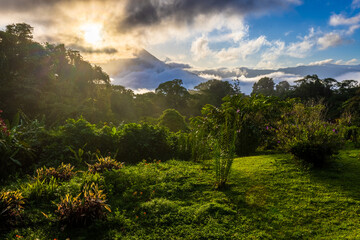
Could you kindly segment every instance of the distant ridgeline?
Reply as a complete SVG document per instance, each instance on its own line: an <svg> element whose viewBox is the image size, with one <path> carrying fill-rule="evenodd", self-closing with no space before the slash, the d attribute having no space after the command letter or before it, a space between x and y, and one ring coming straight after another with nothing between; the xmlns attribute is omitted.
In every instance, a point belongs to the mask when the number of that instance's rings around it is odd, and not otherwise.
<svg viewBox="0 0 360 240"><path fill-rule="evenodd" d="M184 88L182 80L178 79L162 83L157 87L155 91L142 94L136 94L131 90L122 86L112 85L107 74L99 66L95 66L84 60L79 52L68 49L63 45L41 44L33 40L33 28L25 23L8 25L5 30L0 32L0 110L3 110L3 118L12 119L17 112L21 111L31 118L40 118L45 117L46 124L53 125L61 124L67 119L82 116L91 122L132 122L154 118L158 118L165 109L175 109L187 117L200 115L203 106L209 104L219 107L222 103L222 99L228 95L242 94L240 90L240 82L231 83L227 81L211 80L201 83L192 90ZM316 75L310 75L295 82L294 87L285 81L275 84L272 78L263 78L254 84L252 94L261 94L267 96L275 96L283 99L288 98L298 98L305 102L312 101L321 102L326 105L328 110L327 115L329 119L336 119L345 111L358 115L360 95L358 82L353 80L347 80L340 82L330 78L321 79Z"/></svg>

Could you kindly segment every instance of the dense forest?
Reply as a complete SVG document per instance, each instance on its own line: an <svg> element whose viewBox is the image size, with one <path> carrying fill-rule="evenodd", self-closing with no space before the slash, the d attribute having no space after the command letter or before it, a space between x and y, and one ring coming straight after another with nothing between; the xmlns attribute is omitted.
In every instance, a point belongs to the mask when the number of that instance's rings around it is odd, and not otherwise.
<svg viewBox="0 0 360 240"><path fill-rule="evenodd" d="M298 80L292 85L285 81L275 84L273 79L265 77L256 82L250 95L243 94L237 82L210 80L190 89L183 88L181 79L174 79L160 84L154 92L138 94L122 86L112 85L109 77L101 68L84 60L79 52L66 48L63 44L39 43L33 40L33 28L24 23L7 26L0 34L0 177L2 190L0 200L1 233L5 238L26 235L28 239L49 238L49 232L74 226L79 227L74 234L83 234L81 226L90 226L101 229L107 223L106 231L100 238L113 238L112 229L122 229L114 234L119 238L131 236L131 232L137 232L139 238L148 234L158 237L149 227L154 221L162 232L171 221L212 226L207 215L214 211L232 218L234 205L208 205L207 213L189 220L186 208L182 206L182 212L172 212L189 193L207 185L211 191L227 194L232 166L236 157L252 156L262 153L283 153L302 169L326 169L343 147L354 149L360 146L360 87L359 82L351 79L340 82L332 78L321 79L316 75L310 75ZM144 219L149 210L159 214L151 220L137 220L141 214ZM39 233L33 228L39 224L45 224ZM216 238L211 231L205 238ZM64 232L60 231L55 236L65 237ZM179 233L175 226L171 231ZM161 197L155 198L158 190ZM163 207L169 211L163 213ZM171 201L165 196L172 196Z"/></svg>

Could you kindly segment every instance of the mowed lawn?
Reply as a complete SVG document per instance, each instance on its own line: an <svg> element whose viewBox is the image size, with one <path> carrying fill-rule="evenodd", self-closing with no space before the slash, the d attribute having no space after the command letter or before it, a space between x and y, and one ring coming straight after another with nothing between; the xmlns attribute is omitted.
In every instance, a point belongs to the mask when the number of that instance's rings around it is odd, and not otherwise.
<svg viewBox="0 0 360 240"><path fill-rule="evenodd" d="M295 164L290 159L288 155L269 155L235 159L231 176L231 188L225 192L231 201L236 203L238 214L243 216L239 223L243 225L245 231L237 233L239 237L252 237L256 238L260 236L277 239L281 238L290 239L360 239L360 167L359 150L342 151L329 168L322 170L307 170Z"/></svg>
<svg viewBox="0 0 360 240"><path fill-rule="evenodd" d="M77 228L64 228L58 224L54 212L56 200L42 202L29 201L25 209L25 224L3 232L0 239L13 239L17 235L25 239L151 239L360 239L360 169L359 150L345 150L339 155L330 166L322 170L311 170L303 168L294 162L289 155L283 154L254 156L235 159L227 188L223 190L215 190L213 183L214 179L211 160L204 163L195 163L180 161L169 161L165 163L143 163L136 166L128 166L118 171L106 173L95 177L107 194L112 211L105 222L98 222L89 227ZM71 186L79 185L84 177L81 173L68 183L59 185L60 192ZM43 217L44 212L49 218Z"/></svg>

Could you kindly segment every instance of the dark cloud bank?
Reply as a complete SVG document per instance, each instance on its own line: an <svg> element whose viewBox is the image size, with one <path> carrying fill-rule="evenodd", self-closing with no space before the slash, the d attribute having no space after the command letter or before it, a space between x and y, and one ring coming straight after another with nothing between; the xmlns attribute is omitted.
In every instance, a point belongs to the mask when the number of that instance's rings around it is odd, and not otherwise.
<svg viewBox="0 0 360 240"><path fill-rule="evenodd" d="M178 24L187 24L191 25L196 18L201 15L209 15L223 13L230 15L237 15L242 16L253 13L261 13L273 9L282 9L294 4L299 4L301 0L123 0L121 1L109 0L23 0L0 0L0 12L5 11L30 12L38 9L45 8L49 11L55 11L60 4L84 4L84 11L86 11L86 5L91 4L111 4L116 8L124 5L125 11L118 11L120 16L111 16L112 21L115 21L119 31L124 31L124 29L151 26L159 24L168 21L174 21Z"/></svg>

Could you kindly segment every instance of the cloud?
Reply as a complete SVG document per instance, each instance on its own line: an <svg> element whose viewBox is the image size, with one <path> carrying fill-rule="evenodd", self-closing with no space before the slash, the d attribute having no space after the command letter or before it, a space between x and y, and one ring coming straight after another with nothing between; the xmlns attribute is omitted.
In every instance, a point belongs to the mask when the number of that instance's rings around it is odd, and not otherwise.
<svg viewBox="0 0 360 240"><path fill-rule="evenodd" d="M314 46L315 45L314 38L316 34L314 28L310 28L309 33L309 34L300 39L303 41L292 43L287 47L286 52L285 54L292 57L298 58L302 58L306 57Z"/></svg>
<svg viewBox="0 0 360 240"><path fill-rule="evenodd" d="M339 81L348 80L358 80L356 81L360 82L360 72L348 72L350 73L346 73L337 77L336 79Z"/></svg>
<svg viewBox="0 0 360 240"><path fill-rule="evenodd" d="M330 18L329 24L332 26L348 25L352 25L357 24L360 22L360 14L358 14L355 16L350 18L346 18L343 14L333 14Z"/></svg>
<svg viewBox="0 0 360 240"><path fill-rule="evenodd" d="M226 48L220 50L216 50L210 49L209 44L209 38L203 35L195 40L192 44L191 51L193 55L195 60L199 60L211 56L215 58L219 62L231 61L235 61L241 59L245 60L248 56L259 52L262 47L269 44L265 36L261 36L255 39L245 40L240 41L237 46Z"/></svg>
<svg viewBox="0 0 360 240"><path fill-rule="evenodd" d="M203 58L207 56L212 54L212 52L209 47L209 41L207 37L203 35L203 36L198 38L193 42L191 47L191 51L194 56L195 60L198 60Z"/></svg>
<svg viewBox="0 0 360 240"><path fill-rule="evenodd" d="M115 23L118 31L122 32L137 28L147 27L155 25L160 25L165 22L172 22L178 25L190 25L194 23L199 16L218 15L224 13L229 16L242 16L250 14L258 14L265 13L270 10L283 9L287 8L292 5L298 5L302 3L300 0L256 0L252 1L244 0L225 0L221 1L215 0L154 0L150 1L146 0L125 0L121 1L107 0L81 0L77 1L65 0L16 0L12 1L4 0L0 0L2 12L17 10L15 11L29 12L45 8L52 12L60 10L67 10L63 7L76 6L82 6L82 11L97 10L92 7L98 5L107 6L111 6L113 10L111 13L116 15L109 15L108 19Z"/></svg>
<svg viewBox="0 0 360 240"><path fill-rule="evenodd" d="M357 64L358 60L354 58L355 59L347 60L349 61L339 60L335 61L334 59L327 59L319 61L312 62L307 65L312 66L320 66L328 64L345 65L352 65Z"/></svg>
<svg viewBox="0 0 360 240"><path fill-rule="evenodd" d="M319 49L322 50L324 50L330 47L332 47L336 46L341 45L344 41L340 35L340 34L332 32L326 34L322 37L320 37L317 41L318 46L319 44Z"/></svg>
<svg viewBox="0 0 360 240"><path fill-rule="evenodd" d="M80 45L72 44L67 46L68 48L79 51L82 53L100 53L109 54L113 54L118 52L117 49L113 48L101 48L85 47Z"/></svg>
<svg viewBox="0 0 360 240"><path fill-rule="evenodd" d="M245 16L266 14L270 11L281 11L292 6L302 4L300 0L206 0L124 0L120 1L106 0L0 0L0 23L5 24L16 22L27 22L34 26L37 40L45 41L52 36L55 42L70 45L84 45L80 29L83 23L98 23L104 25L104 40L100 48L116 48L119 52L112 54L121 57L128 54L129 49L138 47L142 48L150 45L173 41L184 41L204 33L208 33L214 30L229 30L224 38L224 42L229 40L239 43L247 33L246 27L242 24ZM92 46L84 46L88 49ZM89 51L88 54L96 54Z"/></svg>
<svg viewBox="0 0 360 240"><path fill-rule="evenodd" d="M231 47L226 49L222 49L222 50L216 53L216 57L218 58L220 62L236 60L240 58L244 60L250 55L254 54L260 51L260 49L264 46L268 45L268 42L265 36L260 36L258 38L240 42L239 46L235 47Z"/></svg>
<svg viewBox="0 0 360 240"><path fill-rule="evenodd" d="M327 60L323 60L309 63L308 65L313 66L319 66L327 64L330 64L334 62L334 60L332 59L325 59Z"/></svg>
<svg viewBox="0 0 360 240"><path fill-rule="evenodd" d="M358 63L358 60L355 58L350 60L345 63L346 65L350 65Z"/></svg>

